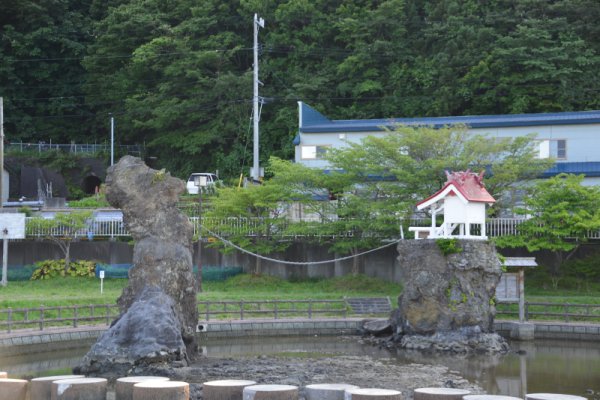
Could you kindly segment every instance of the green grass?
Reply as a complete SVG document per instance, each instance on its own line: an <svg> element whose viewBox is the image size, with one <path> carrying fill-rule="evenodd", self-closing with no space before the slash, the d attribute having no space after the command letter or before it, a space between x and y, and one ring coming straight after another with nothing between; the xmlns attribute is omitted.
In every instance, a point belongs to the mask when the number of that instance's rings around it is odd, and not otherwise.
<svg viewBox="0 0 600 400"><path fill-rule="evenodd" d="M9 281L6 287L0 287L0 308L18 308L46 306L82 305L89 304L114 304L117 298L127 283L127 279L104 279L103 295L100 291L100 280L96 278L70 277L62 277L38 281Z"/></svg>
<svg viewBox="0 0 600 400"><path fill-rule="evenodd" d="M389 296L393 298L397 297L401 291L400 285L360 275L318 280L286 281L276 277L241 274L224 281L216 282L206 282L203 286L204 291L198 295L199 300L205 301L248 300L296 300L319 299L340 299L344 297L382 297Z"/></svg>
<svg viewBox="0 0 600 400"><path fill-rule="evenodd" d="M389 296L393 305L401 290L401 286L384 280L360 276L347 276L336 278L287 281L275 277L241 274L223 281L206 281L203 286L204 291L198 294L198 301L241 301L248 302L270 300L340 300L344 297L382 297ZM9 282L7 287L0 287L0 309L13 308L27 308L77 305L100 304L114 304L127 283L127 279L104 279L104 293L100 295L100 281L96 278L85 278L67 277L40 281L21 281ZM564 289L550 289L529 284L526 290L526 300L530 302L542 302L580 304L600 304L600 289L595 286L589 286L586 290ZM302 310L307 309L308 305L288 305ZM250 312L258 306L248 305L244 308ZM331 304L331 308L342 307ZM281 309L289 306L280 305Z"/></svg>
<svg viewBox="0 0 600 400"><path fill-rule="evenodd" d="M401 285L363 276L301 281L287 281L273 277L241 274L224 281L203 283L203 292L198 294L198 300L203 301L275 300L340 299L344 297L380 297L389 296L393 300L401 291ZM100 280L96 278L83 278L65 277L39 281L21 281L9 282L7 287L0 287L0 309L29 307L98 304L114 304L127 283L127 279L104 279L104 293L100 295Z"/></svg>

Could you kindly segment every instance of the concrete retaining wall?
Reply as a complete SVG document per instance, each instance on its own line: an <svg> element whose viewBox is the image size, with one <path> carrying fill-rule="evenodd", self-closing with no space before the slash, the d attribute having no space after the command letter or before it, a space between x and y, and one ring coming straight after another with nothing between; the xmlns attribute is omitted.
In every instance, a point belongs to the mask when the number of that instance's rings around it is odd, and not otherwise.
<svg viewBox="0 0 600 400"><path fill-rule="evenodd" d="M320 319L308 320L304 319L270 320L218 321L200 321L198 327L198 335L200 344L204 340L214 338L247 337L337 335L352 335L359 334L364 318L348 318L346 319ZM103 331L107 330L106 326L69 328L44 331L21 331L0 335L0 356L10 356L31 353L72 348L74 342L83 345L87 343L92 344ZM588 324L568 324L557 322L535 322L535 339L554 339L578 341L600 341L600 325ZM514 322L506 321L496 321L494 327L497 332L504 337L509 337Z"/></svg>
<svg viewBox="0 0 600 400"><path fill-rule="evenodd" d="M538 322L528 321L535 325L534 334L534 339L554 339L580 341L600 341L600 325L594 324L571 324L556 322ZM504 337L510 337L510 333L514 322L500 321L494 322L494 328L498 333Z"/></svg>
<svg viewBox="0 0 600 400"><path fill-rule="evenodd" d="M108 264L132 264L133 246L129 243L117 241L92 241L82 240L71 245L71 259L93 260ZM351 272L353 260L349 260L328 264L294 266L263 260L261 266L262 273L287 279L326 278L342 276ZM32 264L38 261L49 259L59 259L64 257L58 246L48 241L38 240L10 241L8 255L8 265L10 269ZM359 272L368 276L380 278L389 281L400 282L400 267L397 258L396 246L391 246L378 251L359 257ZM285 260L301 261L314 261L340 258L338 254L329 253L326 246L301 242L295 242L286 251L269 255L270 258ZM209 266L236 267L242 267L245 272L253 272L256 258L238 251L227 254L222 254L216 249L204 246L202 252L202 265ZM197 262L197 246L193 245L194 262Z"/></svg>
<svg viewBox="0 0 600 400"><path fill-rule="evenodd" d="M358 334L363 323L364 319L354 319L334 320L330 319L312 320L291 320L237 321L217 321L206 323L201 322L198 326L197 332L200 342L204 339L230 337L282 336L315 335L353 335Z"/></svg>
<svg viewBox="0 0 600 400"><path fill-rule="evenodd" d="M309 265L290 265L262 260L261 273L288 279L325 278L337 277L352 273L352 259L329 264ZM71 259L95 260L107 264L132 264L133 245L126 242L116 241L92 241L82 240L71 245ZM8 265L10 269L32 264L40 260L64 258L58 246L48 241L36 240L10 241L8 255ZM401 283L401 269L396 249L393 245L358 258L358 271L368 276ZM297 261L314 261L334 259L346 256L328 252L328 246L298 241L291 244L286 251L268 255L272 259ZM205 243L202 252L202 266L242 267L245 272L253 272L256 258L236 250L227 254L222 254L216 249L207 247ZM505 249L501 252L506 256L535 256L539 264L549 257L548 252L538 252L531 254L522 249ZM584 256L595 250L594 245L583 246L577 255ZM197 245L193 244L194 262L197 263Z"/></svg>

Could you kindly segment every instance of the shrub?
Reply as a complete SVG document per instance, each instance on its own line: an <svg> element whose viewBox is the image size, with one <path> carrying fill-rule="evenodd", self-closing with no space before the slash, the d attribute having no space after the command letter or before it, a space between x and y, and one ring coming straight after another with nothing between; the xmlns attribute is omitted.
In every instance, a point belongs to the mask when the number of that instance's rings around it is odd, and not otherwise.
<svg viewBox="0 0 600 400"><path fill-rule="evenodd" d="M65 262L64 258L59 260L48 260L40 261L35 263L36 268L31 276L31 280L38 280L54 278L60 276L87 277L91 277L95 276L95 272L96 262L92 261L83 260L71 262L67 271L65 271Z"/></svg>
<svg viewBox="0 0 600 400"><path fill-rule="evenodd" d="M442 238L435 241L444 256L448 256L448 255L462 252L462 249L459 244L458 240L454 238L452 239L446 239Z"/></svg>

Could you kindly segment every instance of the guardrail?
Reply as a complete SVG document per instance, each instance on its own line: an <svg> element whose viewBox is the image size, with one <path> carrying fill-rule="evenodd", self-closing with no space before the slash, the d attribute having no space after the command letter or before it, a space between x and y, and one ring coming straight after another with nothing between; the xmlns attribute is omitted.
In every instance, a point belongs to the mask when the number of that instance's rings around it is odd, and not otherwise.
<svg viewBox="0 0 600 400"><path fill-rule="evenodd" d="M596 322L600 321L600 304L584 304L562 303L540 302L529 302L525 301L525 320L554 320L559 319L565 322L582 321ZM513 302L503 302L497 304L497 315L505 315L518 318L518 305Z"/></svg>

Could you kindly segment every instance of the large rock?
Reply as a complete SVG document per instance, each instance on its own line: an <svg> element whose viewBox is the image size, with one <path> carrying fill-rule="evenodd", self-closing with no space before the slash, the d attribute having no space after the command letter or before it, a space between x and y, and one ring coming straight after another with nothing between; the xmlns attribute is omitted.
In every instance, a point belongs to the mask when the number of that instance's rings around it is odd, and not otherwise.
<svg viewBox="0 0 600 400"><path fill-rule="evenodd" d="M122 370L135 365L169 362L176 366L187 365L189 357L196 351L195 329L198 319L196 300L197 287L192 267L192 239L193 229L187 217L178 210L177 203L185 188L184 182L163 171L154 170L148 167L138 158L127 156L108 169L106 184L106 197L111 205L122 210L125 223L135 242L132 267L129 273L129 283L118 300L121 316L99 340L85 358L80 370L89 373L102 374L111 371L109 364L114 363L114 369Z"/></svg>
<svg viewBox="0 0 600 400"><path fill-rule="evenodd" d="M461 251L453 254L444 255L435 240L411 240L398 243L398 259L402 266L403 282L403 291L398 300L399 309L391 316L391 322L401 346L407 348L464 351L474 350L479 351L503 351L507 349L505 342L499 336L492 332L495 309L493 300L496 286L501 274L501 264L494 245L484 241L462 240L458 242ZM466 348L460 349L461 345L466 343Z"/></svg>
<svg viewBox="0 0 600 400"><path fill-rule="evenodd" d="M129 375L132 368L142 369L148 365L161 364L180 367L188 365L185 346L181 334L181 324L174 311L174 301L158 287L148 286L140 293L128 311L119 318L108 331L104 332L88 353L84 356L83 363L75 370L86 375L101 375L116 378Z"/></svg>

